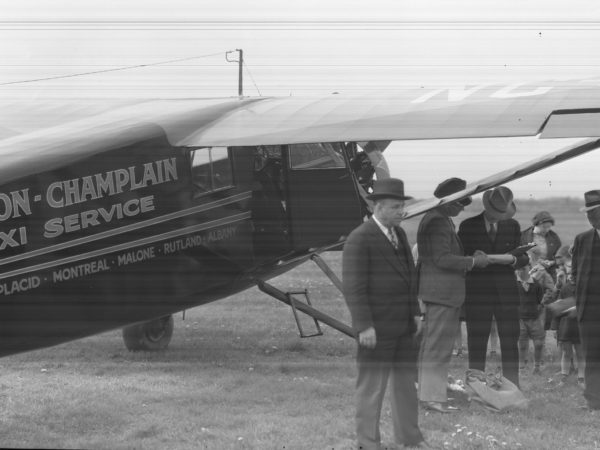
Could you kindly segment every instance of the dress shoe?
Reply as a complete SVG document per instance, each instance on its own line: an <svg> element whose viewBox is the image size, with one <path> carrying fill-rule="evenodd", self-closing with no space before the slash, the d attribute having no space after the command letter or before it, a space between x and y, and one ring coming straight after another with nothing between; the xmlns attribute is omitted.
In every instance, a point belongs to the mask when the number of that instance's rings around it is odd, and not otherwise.
<svg viewBox="0 0 600 450"><path fill-rule="evenodd" d="M426 410L439 412L442 413L450 413L458 411L458 408L451 406L447 405L446 403L438 402L423 402L423 406Z"/></svg>

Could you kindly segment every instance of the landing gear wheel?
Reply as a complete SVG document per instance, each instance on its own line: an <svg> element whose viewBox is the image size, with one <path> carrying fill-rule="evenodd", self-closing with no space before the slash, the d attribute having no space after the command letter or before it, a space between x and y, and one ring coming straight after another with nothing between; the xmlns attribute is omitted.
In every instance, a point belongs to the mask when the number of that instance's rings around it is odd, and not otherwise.
<svg viewBox="0 0 600 450"><path fill-rule="evenodd" d="M127 349L131 351L157 351L166 349L172 337L174 326L174 321L172 316L166 316L159 319L133 325L123 328L122 334Z"/></svg>

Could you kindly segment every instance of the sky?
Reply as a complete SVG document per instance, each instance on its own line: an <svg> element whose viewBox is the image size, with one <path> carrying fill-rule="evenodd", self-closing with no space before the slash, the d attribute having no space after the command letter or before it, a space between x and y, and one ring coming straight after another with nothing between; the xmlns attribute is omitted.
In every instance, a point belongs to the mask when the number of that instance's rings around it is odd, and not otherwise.
<svg viewBox="0 0 600 450"><path fill-rule="evenodd" d="M244 49L244 96L319 96L334 93L353 94L419 87L432 88L462 88L481 84L600 78L600 4L594 1L426 1L354 1L303 1L299 2L223 0L211 2L195 0L147 1L86 0L80 1L0 0L0 97L33 100L54 97L205 97L238 95L238 64L227 61L225 52ZM410 194L420 198L429 196L442 179L457 175L471 182L568 144L527 138L512 139L396 142L385 152L393 175L403 179ZM509 184L517 197L580 196L587 190L600 188L597 172L600 161L600 150ZM89 72L99 72L84 76L64 76ZM228 58L238 58L235 51Z"/></svg>

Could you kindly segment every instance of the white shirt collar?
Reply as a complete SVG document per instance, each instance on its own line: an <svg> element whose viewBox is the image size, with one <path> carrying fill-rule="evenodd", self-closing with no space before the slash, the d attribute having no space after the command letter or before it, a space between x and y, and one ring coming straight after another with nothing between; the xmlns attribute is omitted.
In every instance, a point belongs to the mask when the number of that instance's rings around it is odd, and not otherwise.
<svg viewBox="0 0 600 450"><path fill-rule="evenodd" d="M376 217L374 214L373 216L372 216L375 222L385 235L388 236L388 228L383 225Z"/></svg>

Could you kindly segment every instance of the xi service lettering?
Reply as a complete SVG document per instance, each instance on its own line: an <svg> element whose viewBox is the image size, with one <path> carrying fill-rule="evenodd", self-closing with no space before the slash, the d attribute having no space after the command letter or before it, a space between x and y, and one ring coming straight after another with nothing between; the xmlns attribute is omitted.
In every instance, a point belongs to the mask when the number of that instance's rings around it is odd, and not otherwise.
<svg viewBox="0 0 600 450"><path fill-rule="evenodd" d="M178 180L176 157L154 161L138 166L134 166L103 172L68 180L56 181L49 184L44 195L30 193L29 187L5 193L0 191L0 223L12 219L32 215L32 204L45 200L48 207L57 209L89 201L133 191L138 189ZM117 202L111 205L51 219L45 222L43 237L51 239L64 234L134 216L155 210L154 196L150 195L121 202ZM24 226L0 231L0 250L22 246L28 243L28 229Z"/></svg>

